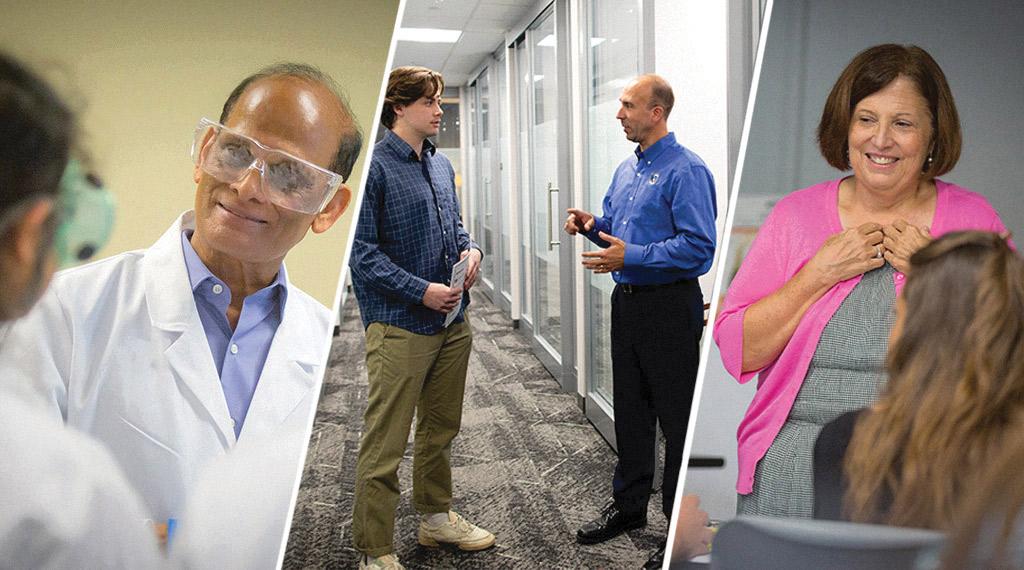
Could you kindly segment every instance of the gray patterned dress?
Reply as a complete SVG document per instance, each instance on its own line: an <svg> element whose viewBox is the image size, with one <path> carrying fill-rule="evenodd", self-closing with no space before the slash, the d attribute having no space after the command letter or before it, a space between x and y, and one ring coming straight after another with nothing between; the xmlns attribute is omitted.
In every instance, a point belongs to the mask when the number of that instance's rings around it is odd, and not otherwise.
<svg viewBox="0 0 1024 570"><path fill-rule="evenodd" d="M813 472L812 459L814 443L822 427L843 413L859 409L872 403L885 379L883 367L889 333L894 321L895 288L893 281L895 271L889 264L866 273L842 303L823 330L806 375L786 422L765 455L757 464L752 494L738 496L737 514L788 517L811 518L813 510Z"/></svg>

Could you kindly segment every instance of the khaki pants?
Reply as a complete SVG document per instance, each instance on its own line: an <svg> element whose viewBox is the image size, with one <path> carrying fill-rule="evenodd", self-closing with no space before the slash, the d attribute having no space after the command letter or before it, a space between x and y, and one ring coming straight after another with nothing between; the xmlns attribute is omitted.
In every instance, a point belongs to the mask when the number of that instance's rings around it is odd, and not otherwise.
<svg viewBox="0 0 1024 570"><path fill-rule="evenodd" d="M367 367L369 382L368 402L357 464L352 532L355 548L370 556L382 556L392 552L395 510L400 496L397 471L405 450L414 413L416 417L413 469L413 506L422 514L441 513L450 510L452 491L450 457L451 443L460 428L466 375L472 340L471 330L467 322L461 322L433 335L419 335L391 325L372 323L366 331Z"/></svg>

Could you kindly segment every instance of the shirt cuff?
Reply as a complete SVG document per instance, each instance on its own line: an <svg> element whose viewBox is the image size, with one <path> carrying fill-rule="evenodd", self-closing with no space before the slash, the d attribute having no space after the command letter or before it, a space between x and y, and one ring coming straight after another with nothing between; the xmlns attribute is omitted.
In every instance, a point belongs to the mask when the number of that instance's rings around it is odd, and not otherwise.
<svg viewBox="0 0 1024 570"><path fill-rule="evenodd" d="M430 283L427 281L414 275L407 290L414 303L422 304L424 296Z"/></svg>
<svg viewBox="0 0 1024 570"><path fill-rule="evenodd" d="M598 225L595 222L595 226L589 230L578 232L600 248L607 248L611 244L599 236L600 232L605 231L600 229Z"/></svg>
<svg viewBox="0 0 1024 570"><path fill-rule="evenodd" d="M644 246L636 244L625 244L624 262L624 266L629 267L642 265L644 253Z"/></svg>

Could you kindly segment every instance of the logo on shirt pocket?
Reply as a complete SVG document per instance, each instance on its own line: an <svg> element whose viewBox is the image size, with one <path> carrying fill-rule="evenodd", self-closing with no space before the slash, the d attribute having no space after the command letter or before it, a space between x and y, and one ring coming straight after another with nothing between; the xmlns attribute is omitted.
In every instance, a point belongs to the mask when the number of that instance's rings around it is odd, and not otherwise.
<svg viewBox="0 0 1024 570"><path fill-rule="evenodd" d="M656 184L659 179L659 173L654 173L649 177L648 184L652 185Z"/></svg>

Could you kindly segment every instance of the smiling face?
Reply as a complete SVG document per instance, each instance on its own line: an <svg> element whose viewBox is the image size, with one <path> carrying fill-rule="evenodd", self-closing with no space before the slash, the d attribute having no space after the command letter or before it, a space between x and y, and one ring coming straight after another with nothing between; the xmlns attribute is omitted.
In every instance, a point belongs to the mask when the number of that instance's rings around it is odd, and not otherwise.
<svg viewBox="0 0 1024 570"><path fill-rule="evenodd" d="M430 96L423 96L408 105L397 105L395 109L396 123L401 125L399 129L410 132L418 138L424 139L438 135L443 113L441 106L440 93Z"/></svg>
<svg viewBox="0 0 1024 570"><path fill-rule="evenodd" d="M195 199L196 229L191 242L206 265L227 261L265 265L274 272L287 252L300 241L311 227L317 232L326 230L340 215L349 196L348 188L342 187L321 214L303 214L273 205L262 189L259 173L252 169L238 181L230 184L219 181L196 166L194 178L198 185ZM225 122L226 126L258 141L268 147L281 150L325 168L329 167L334 158L342 135L349 122L332 94L325 87L297 78L284 76L267 78L253 83L237 101ZM208 139L202 152L208 152Z"/></svg>
<svg viewBox="0 0 1024 570"><path fill-rule="evenodd" d="M933 135L932 119L927 102L913 81L901 76L880 90L861 100L853 110L848 137L849 159L857 183L875 191L894 192L916 189L922 178L922 170L931 148Z"/></svg>

